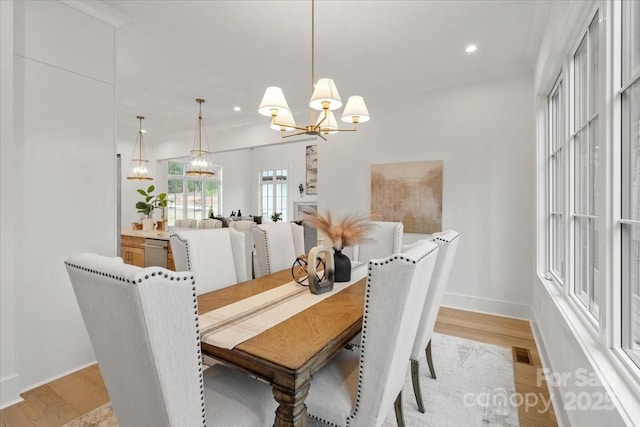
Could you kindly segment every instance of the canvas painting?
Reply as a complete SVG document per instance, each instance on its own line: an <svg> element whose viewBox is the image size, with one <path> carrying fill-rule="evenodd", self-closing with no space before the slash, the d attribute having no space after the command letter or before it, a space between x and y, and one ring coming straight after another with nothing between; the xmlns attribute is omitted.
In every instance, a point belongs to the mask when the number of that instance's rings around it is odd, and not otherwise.
<svg viewBox="0 0 640 427"><path fill-rule="evenodd" d="M371 212L374 219L384 221L395 221L402 222L406 233L414 233L429 234L441 231L442 225L443 161L420 161L372 165L371 170Z"/></svg>
<svg viewBox="0 0 640 427"><path fill-rule="evenodd" d="M317 149L317 145L306 146L306 194L311 195L317 195L317 164L318 160Z"/></svg>

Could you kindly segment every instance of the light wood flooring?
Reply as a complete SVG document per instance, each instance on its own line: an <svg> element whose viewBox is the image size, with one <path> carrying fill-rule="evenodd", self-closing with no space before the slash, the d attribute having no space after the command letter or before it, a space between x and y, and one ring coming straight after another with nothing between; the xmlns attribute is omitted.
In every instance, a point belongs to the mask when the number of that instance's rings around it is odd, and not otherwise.
<svg viewBox="0 0 640 427"><path fill-rule="evenodd" d="M94 365L21 394L23 401L0 411L1 427L58 427L108 402L109 398L97 365ZM530 350L532 365L514 362L514 374L517 394L524 396L528 393L535 394L548 401L549 395L545 382L538 384L538 369L543 368L528 321L458 310L444 307L440 310L435 330L440 333L507 347L517 346ZM520 405L519 410L520 427L537 427L558 426L552 406L549 411L543 411L542 405L530 408Z"/></svg>

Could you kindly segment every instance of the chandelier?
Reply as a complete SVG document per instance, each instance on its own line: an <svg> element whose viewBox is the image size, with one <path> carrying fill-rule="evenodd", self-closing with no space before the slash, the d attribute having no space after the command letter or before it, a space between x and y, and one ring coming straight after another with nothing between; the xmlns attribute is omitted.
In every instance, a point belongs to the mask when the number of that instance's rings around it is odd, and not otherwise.
<svg viewBox="0 0 640 427"><path fill-rule="evenodd" d="M297 126L281 88L273 86L266 89L258 110L261 115L271 117L271 128L280 131L283 138L305 134L308 135L319 136L326 141L326 135L342 131L356 131L358 123L369 121L370 117L362 96L352 96L348 99L341 118L345 122L354 124L352 128L339 128L333 111L341 108L343 104L333 79L327 78L321 78L315 83L315 45L314 0L311 0L311 98L309 104L311 108L311 124L304 126ZM315 111L320 111L317 121L315 117Z"/></svg>
<svg viewBox="0 0 640 427"><path fill-rule="evenodd" d="M136 116L139 121L139 128L133 150L132 157L127 177L130 180L153 180L148 168L148 160L146 159L146 155L143 144L143 135L142 124L143 116Z"/></svg>
<svg viewBox="0 0 640 427"><path fill-rule="evenodd" d="M201 177L214 175L213 165L206 135L206 130L204 128L201 107L205 100L197 98L196 101L199 105L199 114L193 148L190 153L190 158L187 166L186 175L191 176L199 176ZM202 133L204 129L205 134L205 138L206 150L203 149L202 142Z"/></svg>

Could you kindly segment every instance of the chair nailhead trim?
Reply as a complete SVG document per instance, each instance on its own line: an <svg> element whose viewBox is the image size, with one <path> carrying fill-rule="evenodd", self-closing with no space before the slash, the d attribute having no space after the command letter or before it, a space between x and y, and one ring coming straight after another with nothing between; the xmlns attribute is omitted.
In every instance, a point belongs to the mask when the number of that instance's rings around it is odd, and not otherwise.
<svg viewBox="0 0 640 427"><path fill-rule="evenodd" d="M409 262L415 264L433 251L430 251L419 259L415 260L410 259L402 255L394 255L389 257L383 261L379 262L370 261L369 264L368 272L365 295L365 306L362 327L360 347L360 355L358 381L358 386L356 392L357 395L353 410L347 420L347 426L350 426L350 420L355 419L358 413L361 396L361 390L363 379L363 371L362 367L365 357L367 357L367 342L366 338L368 323L369 312L368 303L370 299L371 287L370 288L373 270L372 266L385 265L392 261L399 260Z"/></svg>
<svg viewBox="0 0 640 427"><path fill-rule="evenodd" d="M264 244L266 259L267 268L267 272L264 273L267 274L271 273L271 267L269 254L267 236L266 231L259 227L259 226L255 228L262 234L262 235L264 239Z"/></svg>
<svg viewBox="0 0 640 427"><path fill-rule="evenodd" d="M194 312L196 314L195 318L196 336L196 355L198 362L198 370L200 389L202 412L202 425L206 426L205 400L204 397L204 386L202 364L202 356L201 352L200 333L198 314L198 310L195 279L193 275L189 277L185 276L181 278L184 281L191 280ZM118 276L73 264L65 261L65 265L86 272L118 280L122 282L134 285L136 284L135 280L130 280L122 276ZM180 281L181 279L176 272L169 271L164 269L161 269L156 272L151 273L151 277L159 276L170 277L170 280ZM149 280L149 274L144 275L145 280ZM137 283L142 283L143 279L139 278Z"/></svg>

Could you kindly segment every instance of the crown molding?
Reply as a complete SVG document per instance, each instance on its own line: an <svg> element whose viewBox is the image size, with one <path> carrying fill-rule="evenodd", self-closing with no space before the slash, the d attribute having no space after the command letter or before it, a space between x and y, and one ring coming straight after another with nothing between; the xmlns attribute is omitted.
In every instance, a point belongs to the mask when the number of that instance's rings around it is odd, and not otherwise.
<svg viewBox="0 0 640 427"><path fill-rule="evenodd" d="M116 28L120 27L130 21L130 17L116 10L97 0L58 0L62 3L110 25Z"/></svg>

